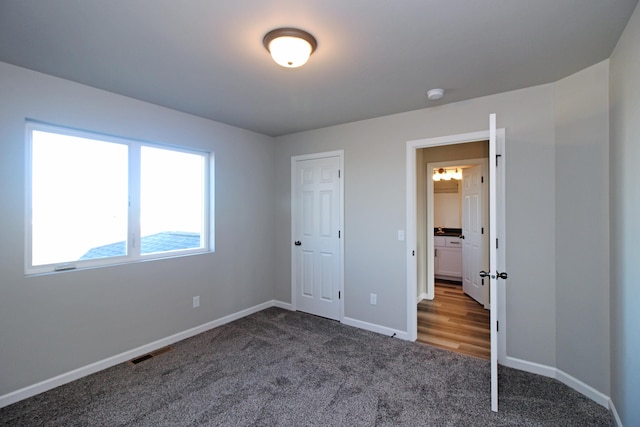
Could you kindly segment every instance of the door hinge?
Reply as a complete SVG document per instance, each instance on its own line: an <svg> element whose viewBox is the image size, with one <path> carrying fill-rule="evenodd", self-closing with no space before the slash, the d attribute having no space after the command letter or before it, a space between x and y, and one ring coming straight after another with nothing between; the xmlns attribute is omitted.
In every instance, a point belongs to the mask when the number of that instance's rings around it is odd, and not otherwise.
<svg viewBox="0 0 640 427"><path fill-rule="evenodd" d="M338 233L338 237L340 240L341 236L341 232L339 229Z"/></svg>
<svg viewBox="0 0 640 427"><path fill-rule="evenodd" d="M499 329L499 321L496 321L496 330L498 333Z"/></svg>
<svg viewBox="0 0 640 427"><path fill-rule="evenodd" d="M496 167L498 167L498 158L502 156L501 154L496 154Z"/></svg>
<svg viewBox="0 0 640 427"><path fill-rule="evenodd" d="M482 175L481 179L481 183L484 183L484 178Z"/></svg>
<svg viewBox="0 0 640 427"><path fill-rule="evenodd" d="M499 247L498 239L496 237L496 249L500 248Z"/></svg>
<svg viewBox="0 0 640 427"><path fill-rule="evenodd" d="M338 299L341 299L341 291L339 291Z"/></svg>
<svg viewBox="0 0 640 427"><path fill-rule="evenodd" d="M412 256L415 256L415 250L412 251Z"/></svg>
<svg viewBox="0 0 640 427"><path fill-rule="evenodd" d="M338 170L338 178L342 177L341 176L341 170Z"/></svg>
<svg viewBox="0 0 640 427"><path fill-rule="evenodd" d="M484 234L484 227L482 227L481 230L481 234Z"/></svg>

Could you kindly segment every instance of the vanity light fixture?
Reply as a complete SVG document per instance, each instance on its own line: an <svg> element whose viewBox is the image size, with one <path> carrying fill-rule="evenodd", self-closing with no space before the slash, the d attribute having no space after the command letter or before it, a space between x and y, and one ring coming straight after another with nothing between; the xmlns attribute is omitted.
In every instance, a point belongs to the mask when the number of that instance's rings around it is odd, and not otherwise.
<svg viewBox="0 0 640 427"><path fill-rule="evenodd" d="M279 28L271 31L266 34L263 39L263 44L270 53L274 61L281 66L288 68L295 68L304 65L315 50L317 46L317 41L312 35L305 31L294 28Z"/></svg>
<svg viewBox="0 0 640 427"><path fill-rule="evenodd" d="M462 171L457 168L446 169L446 168L433 169L433 181L439 181L443 180L447 181L452 179L457 180L462 180Z"/></svg>

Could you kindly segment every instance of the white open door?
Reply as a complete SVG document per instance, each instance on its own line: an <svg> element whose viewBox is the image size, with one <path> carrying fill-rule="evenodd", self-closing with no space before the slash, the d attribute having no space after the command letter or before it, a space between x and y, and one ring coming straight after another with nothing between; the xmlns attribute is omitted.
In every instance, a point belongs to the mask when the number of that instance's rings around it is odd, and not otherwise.
<svg viewBox="0 0 640 427"><path fill-rule="evenodd" d="M462 284L464 292L486 308L489 308L489 284L477 272L488 269L488 228L485 223L485 216L487 211L484 196L484 188L489 183L484 181L484 165L478 165L472 167L464 168L462 174L462 234L461 238L463 266Z"/></svg>
<svg viewBox="0 0 640 427"><path fill-rule="evenodd" d="M498 358L499 354L498 339L498 331L499 297L497 284L499 279L506 279L507 276L505 272L499 272L499 265L504 263L498 261L498 248L499 244L498 237L497 204L498 162L501 155L498 155L497 149L496 114L491 114L489 120L490 124L489 129L489 230L489 272L481 272L490 283L490 312L491 356L491 405L493 411L498 411ZM505 165L502 163L501 168Z"/></svg>

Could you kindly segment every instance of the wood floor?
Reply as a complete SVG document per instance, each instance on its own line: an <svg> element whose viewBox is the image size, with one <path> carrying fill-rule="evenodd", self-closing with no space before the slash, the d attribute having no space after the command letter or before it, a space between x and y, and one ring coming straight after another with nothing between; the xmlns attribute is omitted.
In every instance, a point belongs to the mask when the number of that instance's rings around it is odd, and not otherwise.
<svg viewBox="0 0 640 427"><path fill-rule="evenodd" d="M490 356L490 313L474 300L462 292L462 285L436 282L435 287L435 300L422 300L418 305L418 341L449 350L489 360Z"/></svg>

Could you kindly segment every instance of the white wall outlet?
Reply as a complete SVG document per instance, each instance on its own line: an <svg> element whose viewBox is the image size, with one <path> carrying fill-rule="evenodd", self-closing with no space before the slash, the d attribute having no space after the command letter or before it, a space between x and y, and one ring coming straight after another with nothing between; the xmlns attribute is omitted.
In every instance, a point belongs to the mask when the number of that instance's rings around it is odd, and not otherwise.
<svg viewBox="0 0 640 427"><path fill-rule="evenodd" d="M404 241L405 239L405 231L403 230L398 230L397 233L397 237L399 241Z"/></svg>
<svg viewBox="0 0 640 427"><path fill-rule="evenodd" d="M372 305L376 305L377 303L377 295L373 293L371 293L370 296L370 304Z"/></svg>
<svg viewBox="0 0 640 427"><path fill-rule="evenodd" d="M193 308L199 307L200 303L200 297L198 296L194 296L193 299Z"/></svg>

